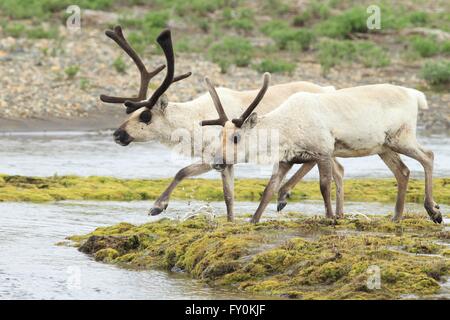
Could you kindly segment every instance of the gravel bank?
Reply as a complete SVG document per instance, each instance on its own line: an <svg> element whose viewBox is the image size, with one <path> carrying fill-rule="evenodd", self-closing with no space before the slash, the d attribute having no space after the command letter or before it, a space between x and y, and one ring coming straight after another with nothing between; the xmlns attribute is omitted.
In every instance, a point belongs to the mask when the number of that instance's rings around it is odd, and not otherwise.
<svg viewBox="0 0 450 320"><path fill-rule="evenodd" d="M125 116L122 107L102 104L98 98L101 93L136 95L140 79L134 66L115 44L105 36L101 28L90 29L85 27L80 34L74 36L66 33L65 28L61 27L59 32L63 37L59 40L44 39L34 40L7 37L0 40L0 131L80 129L102 129L115 127ZM425 84L417 75L420 67L409 64L395 63L384 69L370 69L357 66L340 68L330 72L326 78L321 75L320 65L314 61L312 55L304 54L299 58L296 71L290 76L277 74L273 75L273 83L281 83L296 80L305 80L324 85L333 85L339 88L371 83L380 83L387 82L419 88L423 88ZM190 79L176 83L168 93L170 101L183 101L191 99L204 91L203 78L206 74L220 85L236 89L255 88L260 81L260 74L249 68L231 68L228 74L221 74L218 66L206 60L199 54L183 54L177 55L177 73L192 71L193 75ZM431 109L420 114L419 127L436 132L450 132L450 93L426 92ZM124 74L116 72L111 63L121 54L128 68ZM164 63L162 56L151 55L147 54L145 59L149 68ZM72 78L68 77L65 71L69 66L78 66L80 71ZM156 85L162 78L162 74L155 80Z"/></svg>

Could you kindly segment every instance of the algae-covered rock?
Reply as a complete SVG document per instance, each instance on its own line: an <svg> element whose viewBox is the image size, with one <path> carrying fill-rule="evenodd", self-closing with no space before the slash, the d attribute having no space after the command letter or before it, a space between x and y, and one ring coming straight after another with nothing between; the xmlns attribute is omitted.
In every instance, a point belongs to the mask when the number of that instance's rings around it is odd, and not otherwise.
<svg viewBox="0 0 450 320"><path fill-rule="evenodd" d="M450 273L448 238L443 237L445 226L437 225L428 220L425 216L409 215L400 223L392 223L388 217L377 217L344 219L336 221L323 218L291 214L289 220L268 221L254 225L240 219L234 223L227 223L222 217L212 221L203 217L180 221L166 219L138 226L123 223L110 227L99 228L88 235L70 237L80 245L80 251L90 254L97 260L133 268L175 270L182 271L213 286L220 286L252 293L304 299L396 299L408 296L428 297L439 292L442 284Z"/></svg>
<svg viewBox="0 0 450 320"><path fill-rule="evenodd" d="M104 248L106 249L101 249L95 252L94 257L96 261L110 262L117 258L120 255L118 251L114 249L110 248Z"/></svg>
<svg viewBox="0 0 450 320"><path fill-rule="evenodd" d="M139 246L139 239L136 235L130 236L102 236L92 235L78 248L82 252L90 254L97 254L100 250L113 249L118 252L122 253L126 253L131 250L137 249Z"/></svg>
<svg viewBox="0 0 450 320"><path fill-rule="evenodd" d="M0 201L26 201L39 202L65 200L111 200L124 201L156 199L166 189L171 179L121 179L110 177L81 177L73 176L33 177L10 175L0 175ZM391 202L395 201L397 194L396 179L345 179L344 186L346 192L345 196L347 201L364 201ZM223 201L223 195L222 184L220 180L203 179L186 179L174 190L171 199L193 199L209 201ZM235 187L236 201L256 201L260 199L267 182L263 179L237 179ZM304 181L292 190L289 201L295 201L307 199L316 200L322 200L320 189L316 181ZM433 178L433 199L439 203L447 204L450 197L450 178ZM424 180L410 179L406 198L406 202L422 202L424 195Z"/></svg>

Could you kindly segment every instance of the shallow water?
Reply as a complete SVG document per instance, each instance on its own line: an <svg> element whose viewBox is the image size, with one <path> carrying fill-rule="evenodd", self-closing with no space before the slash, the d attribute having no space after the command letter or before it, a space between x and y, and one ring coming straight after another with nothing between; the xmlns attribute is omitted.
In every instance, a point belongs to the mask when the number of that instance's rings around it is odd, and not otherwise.
<svg viewBox="0 0 450 320"><path fill-rule="evenodd" d="M167 211L158 217L148 217L146 213L151 206L152 202L78 202L71 201L46 204L18 203L0 203L0 298L27 299L203 299L254 298L233 292L212 289L183 275L157 271L134 271L96 262L72 247L55 245L69 235L87 233L98 227L125 221L137 224L165 217L184 217L187 212L196 212L201 209L215 213L225 211L223 202L206 203L202 202L171 201ZM162 146L154 143L133 144L125 148L117 145L112 141L111 132L59 132L53 133L0 134L0 173L39 176L62 175L71 174L84 176L103 175L125 178L156 178L171 177L182 167L193 162L188 159L181 159ZM357 159L343 159L347 177L391 177L391 174L376 156ZM435 176L450 176L450 150L449 137L420 138L421 142L436 153ZM393 212L393 204L367 203L346 203L346 212L352 214L387 214ZM239 164L236 169L236 177L266 178L270 176L271 168ZM288 204L285 211L297 211L320 215L324 214L322 201L305 201ZM236 213L251 213L256 209L257 203L243 202L236 204ZM406 160L414 176L422 176L422 169L418 163L410 159ZM284 217L277 214L275 204L271 203L263 218ZM422 205L408 204L405 212L424 212ZM218 173L212 172L202 177L218 179ZM317 172L315 168L306 178L317 178ZM442 212L449 212L449 206L442 206ZM447 285L445 296L450 291Z"/></svg>
<svg viewBox="0 0 450 320"><path fill-rule="evenodd" d="M158 143L133 143L126 147L119 146L112 141L112 133L108 131L103 132L68 132L0 134L0 173L38 176L65 175L69 174L85 176L98 175L113 176L123 178L164 178L171 177L181 168L193 162L194 160L183 158ZM377 156L360 158L340 159L346 170L346 177L392 177L392 174ZM446 136L419 137L421 144L435 152L435 176L450 177L450 137ZM236 167L236 177L245 178L269 178L272 168L268 166L258 166L241 164ZM412 172L412 177L419 177L423 176L423 170L418 162L409 158L403 157L406 163ZM310 179L315 179L319 176L315 167L305 178ZM206 178L220 178L217 172L211 172L202 176Z"/></svg>
<svg viewBox="0 0 450 320"><path fill-rule="evenodd" d="M72 247L55 245L69 235L87 233L99 226L114 224L124 220L133 223L142 223L150 220L145 214L136 214L135 204L131 207L118 203L79 203L34 204L26 203L0 203L0 245L1 249L0 262L0 299L212 299L245 298L245 296L229 292L212 289L183 275L170 274L162 271L132 271L97 262Z"/></svg>
<svg viewBox="0 0 450 320"><path fill-rule="evenodd" d="M0 256L0 298L8 299L204 299L255 298L229 291L212 289L183 275L157 271L134 271L96 262L88 256L69 246L55 245L70 235L87 233L98 227L126 221L131 223L138 224L159 219L164 217L183 218L187 212L196 212L201 209L212 212L224 212L223 202L208 203L196 201L190 203L186 211L186 201L171 201L168 211L157 217L149 217L146 213L152 204L146 201L132 202L114 202L68 201L48 204L16 203L0 203L0 245L2 254ZM392 204L370 203L347 203L346 210L349 214L370 213L378 213L383 214L392 212ZM311 214L322 214L323 210L321 201L309 201L289 204L288 210L307 212ZM236 213L250 213L256 208L256 203L236 203ZM281 217L275 213L275 205L271 204L264 216L266 218ZM407 204L407 211L420 212L421 207L415 204ZM442 208L448 212L448 208Z"/></svg>

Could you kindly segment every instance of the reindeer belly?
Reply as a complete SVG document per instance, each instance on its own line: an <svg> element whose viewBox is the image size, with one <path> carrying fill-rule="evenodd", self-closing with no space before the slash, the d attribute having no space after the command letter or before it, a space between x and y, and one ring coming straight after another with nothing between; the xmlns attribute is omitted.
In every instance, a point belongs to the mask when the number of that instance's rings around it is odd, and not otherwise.
<svg viewBox="0 0 450 320"><path fill-rule="evenodd" d="M380 153L382 149L383 145L383 140L377 140L369 141L361 139L349 139L347 140L335 139L334 149L333 156L340 157L361 157L368 156Z"/></svg>

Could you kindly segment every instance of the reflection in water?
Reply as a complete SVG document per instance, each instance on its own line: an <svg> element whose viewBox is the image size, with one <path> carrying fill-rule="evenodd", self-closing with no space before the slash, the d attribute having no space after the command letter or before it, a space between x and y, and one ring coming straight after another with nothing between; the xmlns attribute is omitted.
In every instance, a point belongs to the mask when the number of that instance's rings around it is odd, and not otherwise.
<svg viewBox="0 0 450 320"><path fill-rule="evenodd" d="M190 159L183 158L157 143L134 143L126 147L119 146L113 142L111 132L58 132L52 133L0 134L0 172L4 173L37 176L65 175L69 174L86 176L95 175L114 176L124 178L159 178L172 177L180 168L194 162ZM360 158L340 159L346 170L346 177L392 177L392 174L377 156ZM436 136L419 139L422 144L435 152L435 176L450 176L450 139L446 136ZM241 164L236 167L236 177L253 177L268 178L271 173L271 166L257 166ZM403 157L406 163L412 172L412 177L419 177L423 175L423 170L419 163L409 158ZM202 177L211 178L219 178L218 172L210 172ZM316 168L306 176L311 179L319 177Z"/></svg>

